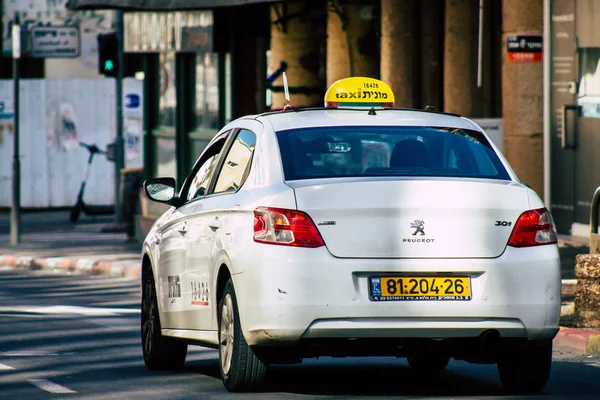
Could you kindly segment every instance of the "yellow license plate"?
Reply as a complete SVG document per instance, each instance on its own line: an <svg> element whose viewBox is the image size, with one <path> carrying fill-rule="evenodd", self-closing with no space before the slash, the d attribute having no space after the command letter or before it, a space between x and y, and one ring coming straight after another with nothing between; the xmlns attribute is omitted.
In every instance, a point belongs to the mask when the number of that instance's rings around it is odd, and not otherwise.
<svg viewBox="0 0 600 400"><path fill-rule="evenodd" d="M467 301L472 299L471 285L469 277L456 277L444 276L428 277L406 276L372 276L370 279L370 289L371 299L375 301L414 300L452 300Z"/></svg>

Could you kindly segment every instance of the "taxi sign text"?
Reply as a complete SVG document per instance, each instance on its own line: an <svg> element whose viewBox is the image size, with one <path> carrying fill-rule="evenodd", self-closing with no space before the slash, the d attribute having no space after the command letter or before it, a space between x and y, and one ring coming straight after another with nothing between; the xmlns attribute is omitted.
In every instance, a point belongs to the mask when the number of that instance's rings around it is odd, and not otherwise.
<svg viewBox="0 0 600 400"><path fill-rule="evenodd" d="M361 91L361 89L357 89L359 90L355 92L344 92L335 94L336 99L388 99L388 94L384 92L376 91Z"/></svg>
<svg viewBox="0 0 600 400"><path fill-rule="evenodd" d="M325 95L325 107L340 107L393 107L394 101L394 95L388 85L381 81L376 79L364 77L352 77L339 80L333 83L328 89Z"/></svg>

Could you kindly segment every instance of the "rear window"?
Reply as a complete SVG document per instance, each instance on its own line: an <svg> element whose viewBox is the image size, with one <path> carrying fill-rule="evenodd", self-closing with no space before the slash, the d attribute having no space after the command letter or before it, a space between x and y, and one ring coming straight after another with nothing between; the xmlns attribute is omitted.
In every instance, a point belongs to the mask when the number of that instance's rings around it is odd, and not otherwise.
<svg viewBox="0 0 600 400"><path fill-rule="evenodd" d="M281 131L277 132L284 168L285 180L292 180L340 177L381 176L419 176L480 178L510 180L509 175L487 140L480 132L453 128L411 127L344 127L307 128Z"/></svg>

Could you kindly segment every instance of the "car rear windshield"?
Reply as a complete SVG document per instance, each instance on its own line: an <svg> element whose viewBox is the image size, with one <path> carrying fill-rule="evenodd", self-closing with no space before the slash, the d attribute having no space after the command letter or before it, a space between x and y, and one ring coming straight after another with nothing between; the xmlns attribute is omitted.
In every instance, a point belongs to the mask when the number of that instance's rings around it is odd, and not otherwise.
<svg viewBox="0 0 600 400"><path fill-rule="evenodd" d="M485 136L476 131L452 128L423 127L339 126L333 127L307 128L279 131L277 135L284 167L285 180L295 180L340 177L383 176L414 176L478 178L510 180L509 175Z"/></svg>

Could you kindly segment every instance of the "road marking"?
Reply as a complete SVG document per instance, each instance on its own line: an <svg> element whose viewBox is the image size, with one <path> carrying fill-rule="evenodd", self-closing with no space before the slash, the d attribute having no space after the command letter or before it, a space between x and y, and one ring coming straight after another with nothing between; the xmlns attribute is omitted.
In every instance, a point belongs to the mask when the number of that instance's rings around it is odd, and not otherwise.
<svg viewBox="0 0 600 400"><path fill-rule="evenodd" d="M50 356L58 356L59 354L54 352L42 351L14 351L10 352L0 352L0 356L15 357L29 357Z"/></svg>
<svg viewBox="0 0 600 400"><path fill-rule="evenodd" d="M58 384L45 379L31 379L27 381L39 388L51 393L59 394L76 393L77 392Z"/></svg>
<svg viewBox="0 0 600 400"><path fill-rule="evenodd" d="M10 366L3 364L0 363L0 370L14 370L14 368Z"/></svg>
<svg viewBox="0 0 600 400"><path fill-rule="evenodd" d="M111 316L123 314L140 314L140 309L120 308L104 308L88 307L66 306L34 307L18 306L16 307L0 307L0 313L7 313L12 312L38 314L76 314L88 316Z"/></svg>

